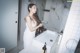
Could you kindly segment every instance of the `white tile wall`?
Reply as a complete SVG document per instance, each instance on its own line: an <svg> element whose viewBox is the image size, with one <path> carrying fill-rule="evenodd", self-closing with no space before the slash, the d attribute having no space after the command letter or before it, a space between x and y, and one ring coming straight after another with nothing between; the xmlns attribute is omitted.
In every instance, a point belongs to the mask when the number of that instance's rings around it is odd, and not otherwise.
<svg viewBox="0 0 80 53"><path fill-rule="evenodd" d="M73 0L73 1L69 14L67 22L65 28L62 40L60 45L59 52L57 53L74 53L75 50L77 45L80 38L80 6L79 8L80 4L80 1L78 0Z"/></svg>

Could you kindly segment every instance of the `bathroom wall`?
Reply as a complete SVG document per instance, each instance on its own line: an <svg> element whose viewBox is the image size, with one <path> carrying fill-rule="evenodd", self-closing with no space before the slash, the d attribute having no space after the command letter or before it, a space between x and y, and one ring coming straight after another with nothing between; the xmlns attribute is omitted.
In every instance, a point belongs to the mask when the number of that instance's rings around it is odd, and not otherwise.
<svg viewBox="0 0 80 53"><path fill-rule="evenodd" d="M24 19L28 14L27 8L29 3L28 4L28 0L20 0L20 7L19 20L19 29L20 37L19 37L21 42L22 40L23 42L23 34L26 26L25 23Z"/></svg>
<svg viewBox="0 0 80 53"><path fill-rule="evenodd" d="M0 20L0 35L1 33L1 18ZM1 17L1 7L0 9L0 19ZM1 1L0 3L0 8L1 6Z"/></svg>
<svg viewBox="0 0 80 53"><path fill-rule="evenodd" d="M0 34L1 34L1 19L0 19ZM1 9L0 9L0 18L1 18ZM0 7L1 7L1 4L0 4ZM1 3L1 2L0 2Z"/></svg>
<svg viewBox="0 0 80 53"><path fill-rule="evenodd" d="M62 4L64 4L64 8L62 12L62 23L61 21L60 30L59 28L60 32L62 29L64 32L64 30L66 23L70 10L72 2L66 2L66 1ZM65 6L66 6L66 7L65 8Z"/></svg>
<svg viewBox="0 0 80 53"><path fill-rule="evenodd" d="M33 0L33 4L34 2L37 6L38 10L38 15L41 21L42 19L43 21L44 16L44 12L43 9L45 8L46 0Z"/></svg>
<svg viewBox="0 0 80 53"><path fill-rule="evenodd" d="M70 8L68 6L70 5L67 5L68 3L65 4L62 0L47 0L46 3L45 9L51 10L49 11L51 12L46 12L45 10L44 15L44 21L45 23L44 24L47 29L54 31L59 32L64 29L66 21L68 16L69 10ZM67 7L63 7L66 5Z"/></svg>
<svg viewBox="0 0 80 53"><path fill-rule="evenodd" d="M3 15L2 8L2 2L0 0L0 47L2 47L2 13Z"/></svg>

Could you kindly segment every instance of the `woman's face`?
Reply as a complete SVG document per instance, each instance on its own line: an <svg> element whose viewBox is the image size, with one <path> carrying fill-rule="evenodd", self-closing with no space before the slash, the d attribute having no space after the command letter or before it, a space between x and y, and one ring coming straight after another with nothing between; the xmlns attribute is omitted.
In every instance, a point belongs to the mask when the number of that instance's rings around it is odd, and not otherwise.
<svg viewBox="0 0 80 53"><path fill-rule="evenodd" d="M36 13L37 9L36 5L33 5L30 9L30 10L32 13Z"/></svg>

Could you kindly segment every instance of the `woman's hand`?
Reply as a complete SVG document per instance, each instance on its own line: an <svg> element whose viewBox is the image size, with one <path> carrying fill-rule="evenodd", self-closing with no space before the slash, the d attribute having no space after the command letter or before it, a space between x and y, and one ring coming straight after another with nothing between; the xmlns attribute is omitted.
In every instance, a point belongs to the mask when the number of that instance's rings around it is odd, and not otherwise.
<svg viewBox="0 0 80 53"><path fill-rule="evenodd" d="M41 23L40 22L39 27L42 27L44 25Z"/></svg>

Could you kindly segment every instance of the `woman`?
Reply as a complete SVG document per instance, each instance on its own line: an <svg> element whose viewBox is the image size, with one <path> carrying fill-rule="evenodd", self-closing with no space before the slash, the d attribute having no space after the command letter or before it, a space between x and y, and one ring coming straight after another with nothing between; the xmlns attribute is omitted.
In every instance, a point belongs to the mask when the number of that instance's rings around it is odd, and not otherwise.
<svg viewBox="0 0 80 53"><path fill-rule="evenodd" d="M28 9L29 13L28 16L25 17L26 24L26 28L24 32L24 38L23 36L24 45L24 49L26 49L27 53L29 53L29 51L31 48L32 41L35 36L36 30L41 27L43 26L41 22L38 17L37 12L37 8L35 4L30 4L28 5Z"/></svg>

